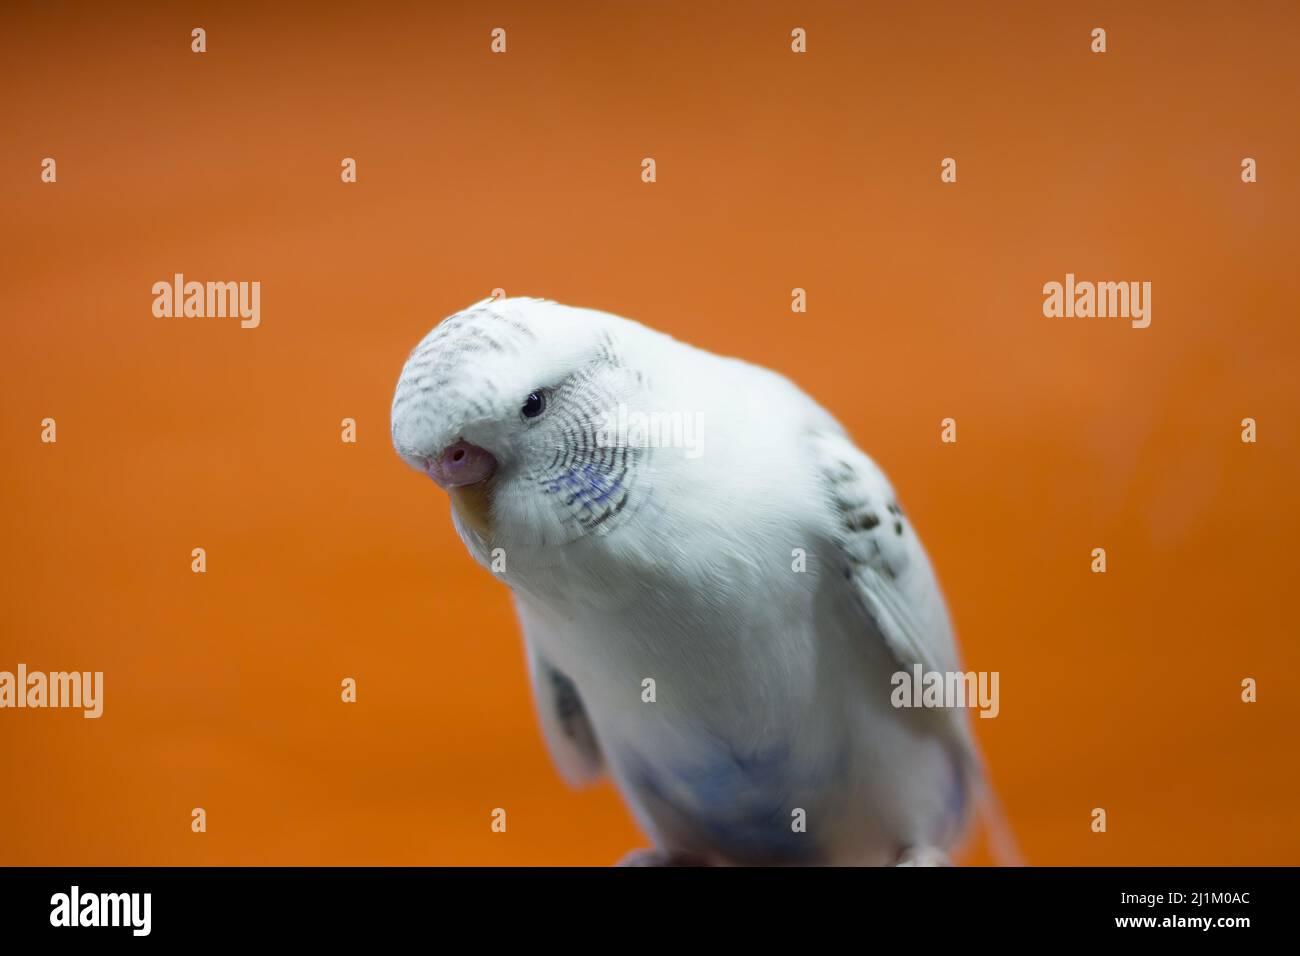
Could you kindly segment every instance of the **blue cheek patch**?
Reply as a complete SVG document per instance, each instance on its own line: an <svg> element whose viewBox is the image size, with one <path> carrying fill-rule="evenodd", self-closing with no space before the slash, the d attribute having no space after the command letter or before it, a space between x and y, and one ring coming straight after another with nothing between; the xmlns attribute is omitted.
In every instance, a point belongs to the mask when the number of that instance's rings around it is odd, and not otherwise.
<svg viewBox="0 0 1300 956"><path fill-rule="evenodd" d="M604 505L623 488L622 478L610 476L594 463L588 463L580 467L570 469L558 477L549 480L546 486L547 492L553 494L566 493L568 497L565 503L570 506L578 502L583 509L589 510L594 507Z"/></svg>

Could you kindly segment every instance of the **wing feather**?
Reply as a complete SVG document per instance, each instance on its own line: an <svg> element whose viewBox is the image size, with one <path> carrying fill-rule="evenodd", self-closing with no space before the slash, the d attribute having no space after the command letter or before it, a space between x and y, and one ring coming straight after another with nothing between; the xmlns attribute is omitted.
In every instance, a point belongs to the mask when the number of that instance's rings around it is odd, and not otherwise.
<svg viewBox="0 0 1300 956"><path fill-rule="evenodd" d="M863 614L864 640L882 639L901 669L911 671L918 663L925 672L952 672L961 667L944 599L926 553L881 469L843 433L822 433L813 436L826 495L834 558ZM978 760L967 717L961 708L947 708L939 725L966 771L978 776Z"/></svg>
<svg viewBox="0 0 1300 956"><path fill-rule="evenodd" d="M599 777L604 767L604 759L587 711L575 684L568 676L550 662L539 649L536 631L539 625L527 618L524 609L519 608L525 636L524 642L539 720L549 752L561 775L570 786L580 787Z"/></svg>
<svg viewBox="0 0 1300 956"><path fill-rule="evenodd" d="M835 554L841 569L866 613L900 665L910 668L918 662L927 670L949 670L958 667L956 647L943 598L924 548L899 504L888 481L876 464L843 434L819 433L813 438L824 485Z"/></svg>

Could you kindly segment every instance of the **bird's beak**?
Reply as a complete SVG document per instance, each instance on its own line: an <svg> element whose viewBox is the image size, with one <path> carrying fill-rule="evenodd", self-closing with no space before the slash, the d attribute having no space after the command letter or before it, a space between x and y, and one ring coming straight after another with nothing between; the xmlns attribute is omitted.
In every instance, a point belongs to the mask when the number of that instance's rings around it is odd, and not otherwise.
<svg viewBox="0 0 1300 956"><path fill-rule="evenodd" d="M485 449L463 440L459 440L448 446L438 457L426 460L426 472L438 485L446 490L477 484L491 477L497 466L496 458Z"/></svg>
<svg viewBox="0 0 1300 956"><path fill-rule="evenodd" d="M485 449L463 440L459 440L448 446L439 456L426 460L426 471L437 484L449 493L453 506L464 522L484 536L491 532L491 509L492 479L498 465L495 457Z"/></svg>

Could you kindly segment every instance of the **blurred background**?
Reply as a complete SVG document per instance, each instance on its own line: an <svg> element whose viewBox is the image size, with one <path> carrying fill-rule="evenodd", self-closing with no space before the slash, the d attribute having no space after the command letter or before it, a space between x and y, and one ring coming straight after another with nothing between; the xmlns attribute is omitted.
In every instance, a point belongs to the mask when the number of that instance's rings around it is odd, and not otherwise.
<svg viewBox="0 0 1300 956"><path fill-rule="evenodd" d="M0 711L0 864L607 864L643 841L610 784L571 793L551 768L538 733L509 595L458 544L442 493L400 464L387 439L391 394L406 354L433 324L496 289L623 313L700 346L781 369L823 402L890 474L938 569L969 668L1001 672L1001 716L973 722L1026 859L1035 864L1298 864L1296 544L1300 529L1297 423L1300 11L1291 3L1005 4L682 3L130 4L25 3L0 13L0 271L0 670L104 670L105 716L50 710ZM1152 282L1152 324L1043 318L1041 286L1070 272L1082 279ZM180 272L192 280L260 280L262 323L153 317L151 285ZM1109 572L1089 573L1092 548L1107 548ZM939 443L942 418L958 420L958 443ZM958 160L958 183L940 183L942 158ZM489 53L492 28L507 30L507 54ZM342 678L358 680L357 704L340 703ZM808 313L790 313L792 288L807 289ZM1258 420L1258 444L1239 441L1245 416ZM1108 833L1090 832L1092 808L1108 810ZM1259 182L1241 183L1242 158L1257 159ZM44 417L57 419L57 445L39 441ZM57 159L57 184L40 182L42 158ZM191 808L206 808L207 833L190 832ZM1108 30L1108 53L1089 52L1096 26ZM358 182L340 182L342 158L357 159ZM192 548L207 549L207 574L191 573ZM1258 703L1240 702L1244 677L1258 680ZM790 52L792 28L807 30L807 54ZM340 441L342 418L357 420L357 444ZM507 833L490 832L494 807L508 810ZM192 28L207 30L207 53L191 53ZM658 182L641 182L642 158L656 159ZM960 858L988 861L979 839Z"/></svg>

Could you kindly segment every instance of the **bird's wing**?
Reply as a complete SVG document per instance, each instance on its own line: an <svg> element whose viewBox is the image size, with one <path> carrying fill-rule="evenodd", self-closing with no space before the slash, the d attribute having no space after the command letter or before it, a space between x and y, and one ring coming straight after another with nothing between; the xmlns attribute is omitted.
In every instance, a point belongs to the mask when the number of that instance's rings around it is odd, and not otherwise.
<svg viewBox="0 0 1300 956"><path fill-rule="evenodd" d="M537 646L536 631L539 626L520 605L519 612L525 635L524 639L530 675L543 734L552 758L562 776L570 786L579 787L595 779L603 770L604 760L587 712L576 687L571 679L547 660Z"/></svg>
<svg viewBox="0 0 1300 956"><path fill-rule="evenodd" d="M892 488L881 470L843 434L821 430L813 435L814 450L823 489L827 523L832 541L830 552L839 565L834 570L845 578L860 607L901 667L910 671L917 663L926 671L952 671L958 668L958 655L942 594L922 544L895 498ZM963 729L966 721L957 715Z"/></svg>
<svg viewBox="0 0 1300 956"><path fill-rule="evenodd" d="M818 430L813 439L822 480L838 568L867 618L868 630L879 633L895 660L909 671L918 663L926 671L956 671L961 667L945 603L928 558L919 539L896 500L888 480L871 459L861 451L842 433ZM985 774L978 748L962 708L946 707L937 726L965 774L978 788L991 847L1005 865L1023 865L1013 836Z"/></svg>

